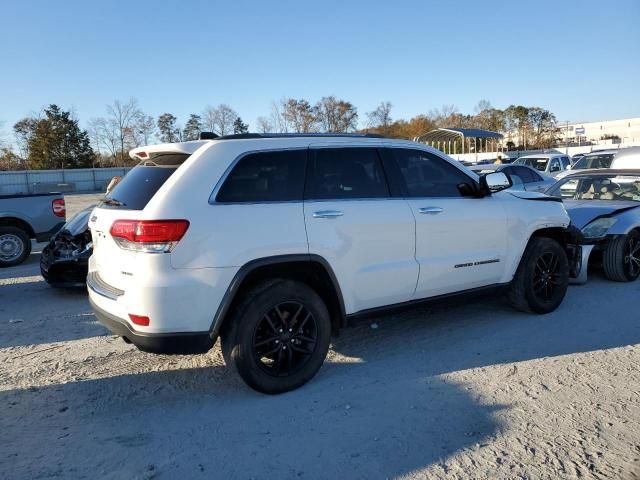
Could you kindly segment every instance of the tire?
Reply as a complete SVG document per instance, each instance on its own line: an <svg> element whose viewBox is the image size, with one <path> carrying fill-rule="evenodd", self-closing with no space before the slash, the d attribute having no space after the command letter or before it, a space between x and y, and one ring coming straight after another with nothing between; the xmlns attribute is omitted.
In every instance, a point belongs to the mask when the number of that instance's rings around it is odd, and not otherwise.
<svg viewBox="0 0 640 480"><path fill-rule="evenodd" d="M603 267L605 276L611 280L621 282L628 282L636 280L640 274L640 233L634 229L629 234L613 238L606 246L603 251Z"/></svg>
<svg viewBox="0 0 640 480"><path fill-rule="evenodd" d="M246 293L227 321L231 322L221 332L221 346L223 355L228 366L234 366L242 378L251 388L266 394L278 394L298 388L313 378L324 362L329 348L331 328L330 318L325 304L315 291L303 283L284 279L274 279L262 283Z"/></svg>
<svg viewBox="0 0 640 480"><path fill-rule="evenodd" d="M28 234L23 230L19 228L10 226L0 227L0 268L15 266L23 262L31 254L31 242Z"/></svg>
<svg viewBox="0 0 640 480"><path fill-rule="evenodd" d="M512 306L519 311L543 314L552 312L562 303L567 291L569 280L569 267L567 255L562 246L555 240L544 237L534 237L530 241L524 253L509 290L508 298Z"/></svg>

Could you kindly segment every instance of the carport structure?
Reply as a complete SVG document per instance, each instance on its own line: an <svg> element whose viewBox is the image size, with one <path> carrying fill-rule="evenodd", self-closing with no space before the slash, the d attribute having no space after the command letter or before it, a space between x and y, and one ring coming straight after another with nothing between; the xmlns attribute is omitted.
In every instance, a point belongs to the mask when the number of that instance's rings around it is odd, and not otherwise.
<svg viewBox="0 0 640 480"><path fill-rule="evenodd" d="M472 128L438 128L422 135L415 137L414 141L427 144L448 154L490 152L498 152L503 138L503 134L487 130Z"/></svg>

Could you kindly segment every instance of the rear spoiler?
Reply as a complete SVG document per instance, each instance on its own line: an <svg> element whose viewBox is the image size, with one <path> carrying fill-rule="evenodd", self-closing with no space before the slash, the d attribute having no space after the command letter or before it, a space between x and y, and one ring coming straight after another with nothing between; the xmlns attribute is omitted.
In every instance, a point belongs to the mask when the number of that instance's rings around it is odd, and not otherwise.
<svg viewBox="0 0 640 480"><path fill-rule="evenodd" d="M194 141L174 143L168 143L151 145L135 148L129 151L130 158L141 161L153 159L156 156L164 154L170 154L174 153L191 155L201 147L210 143L210 140L198 140Z"/></svg>

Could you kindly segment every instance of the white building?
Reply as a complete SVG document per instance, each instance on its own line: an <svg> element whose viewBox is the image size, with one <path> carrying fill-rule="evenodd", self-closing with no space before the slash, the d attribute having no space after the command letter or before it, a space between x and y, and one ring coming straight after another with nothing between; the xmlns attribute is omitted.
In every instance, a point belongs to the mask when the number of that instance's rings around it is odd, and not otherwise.
<svg viewBox="0 0 640 480"><path fill-rule="evenodd" d="M596 122L558 123L558 127L560 132L561 141L567 141L570 143L579 142L606 143L617 143L617 141L611 142L607 142L606 138L618 137L623 144L640 142L640 117L634 118Z"/></svg>

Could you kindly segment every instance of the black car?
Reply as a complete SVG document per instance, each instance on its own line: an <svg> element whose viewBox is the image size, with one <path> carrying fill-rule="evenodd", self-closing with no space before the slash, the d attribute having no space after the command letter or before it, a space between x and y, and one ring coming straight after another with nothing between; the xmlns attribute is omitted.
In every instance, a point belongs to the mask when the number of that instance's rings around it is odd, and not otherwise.
<svg viewBox="0 0 640 480"><path fill-rule="evenodd" d="M40 262L41 275L51 285L57 287L85 287L88 270L88 260L92 253L92 245L91 234L88 227L89 216L95 205L80 212L64 225L60 231L53 236L42 252Z"/></svg>

